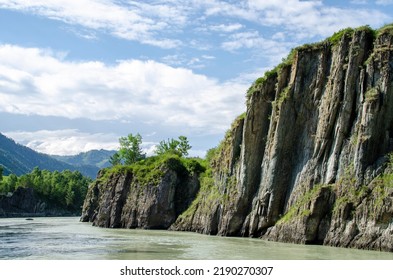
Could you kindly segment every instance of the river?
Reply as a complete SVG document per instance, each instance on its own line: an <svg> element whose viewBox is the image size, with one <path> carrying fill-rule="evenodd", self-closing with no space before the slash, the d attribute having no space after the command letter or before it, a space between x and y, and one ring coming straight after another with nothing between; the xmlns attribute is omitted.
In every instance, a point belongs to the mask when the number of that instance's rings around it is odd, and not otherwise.
<svg viewBox="0 0 393 280"><path fill-rule="evenodd" d="M34 220L27 220L23 218L6 218L0 219L0 259L7 260L33 259L38 260L110 260L114 259L123 260L171 260L176 259L195 260L242 259L289 260L293 259L302 260L317 260L326 259L339 260L350 259L354 260L363 259L373 260L378 259L393 259L393 253L369 251L321 246L288 244L264 241L259 239L210 236L193 233L181 232L117 229L96 228L87 223L80 223L78 217L63 217L59 218L34 218Z"/></svg>

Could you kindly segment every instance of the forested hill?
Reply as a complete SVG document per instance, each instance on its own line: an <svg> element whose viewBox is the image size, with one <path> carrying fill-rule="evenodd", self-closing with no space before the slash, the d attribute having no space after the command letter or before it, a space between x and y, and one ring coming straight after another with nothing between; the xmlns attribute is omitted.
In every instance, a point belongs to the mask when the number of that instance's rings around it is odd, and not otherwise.
<svg viewBox="0 0 393 280"><path fill-rule="evenodd" d="M37 167L51 171L60 171L64 170L79 171L84 175L93 178L95 178L99 168L95 166L84 165L76 166L57 160L48 155L41 153L39 153L27 147L16 143L16 142L0 133L0 165L2 165L4 169L4 176L12 173L19 176L31 172L36 167Z"/></svg>
<svg viewBox="0 0 393 280"><path fill-rule="evenodd" d="M52 157L56 159L67 163L73 165L91 165L95 166L99 168L103 168L111 166L109 162L110 157L114 155L113 154L117 151L112 151L106 150L100 149L102 150L92 150L87 152L83 152L76 155L70 156L63 156L53 155Z"/></svg>

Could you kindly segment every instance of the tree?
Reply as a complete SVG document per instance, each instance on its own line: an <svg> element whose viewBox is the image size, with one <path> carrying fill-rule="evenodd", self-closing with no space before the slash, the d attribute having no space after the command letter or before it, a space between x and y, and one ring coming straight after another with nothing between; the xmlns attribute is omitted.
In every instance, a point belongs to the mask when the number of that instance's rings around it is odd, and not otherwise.
<svg viewBox="0 0 393 280"><path fill-rule="evenodd" d="M10 174L7 181L8 192L14 192L16 190L18 181L18 177L14 174Z"/></svg>
<svg viewBox="0 0 393 280"><path fill-rule="evenodd" d="M122 137L119 139L120 147L119 152L118 152L120 160L126 164L127 165L134 163L145 158L146 156L141 149L142 139L141 135L139 133L135 135L131 134L130 134L126 137Z"/></svg>
<svg viewBox="0 0 393 280"><path fill-rule="evenodd" d="M183 136L178 136L178 140L171 138L173 139L168 139L168 141L160 141L159 145L156 148L156 155L160 155L168 153L175 154L179 156L187 156L188 154L188 150L192 148L189 144L187 137Z"/></svg>
<svg viewBox="0 0 393 280"><path fill-rule="evenodd" d="M0 165L0 184L2 182L3 178L3 171L4 169L2 165Z"/></svg>
<svg viewBox="0 0 393 280"><path fill-rule="evenodd" d="M208 163L211 164L217 153L218 148L217 147L213 147L215 148L212 148L208 150L207 150L205 158Z"/></svg>
<svg viewBox="0 0 393 280"><path fill-rule="evenodd" d="M115 153L110 157L109 162L112 166L120 165L121 163L121 159L119 153L115 152L117 153Z"/></svg>
<svg viewBox="0 0 393 280"><path fill-rule="evenodd" d="M188 151L193 147L191 145L190 147L188 140L186 136L179 136L179 140L178 151L182 154L180 155L186 156L188 155Z"/></svg>

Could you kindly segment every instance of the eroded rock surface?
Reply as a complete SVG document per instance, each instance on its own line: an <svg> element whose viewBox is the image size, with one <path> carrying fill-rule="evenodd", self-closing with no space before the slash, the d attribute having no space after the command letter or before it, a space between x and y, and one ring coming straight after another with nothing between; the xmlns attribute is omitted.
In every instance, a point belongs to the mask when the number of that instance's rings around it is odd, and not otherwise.
<svg viewBox="0 0 393 280"><path fill-rule="evenodd" d="M171 228L178 230L190 230L212 234L261 237L270 240L311 244L322 244L392 251L393 216L392 199L393 188L389 155L393 149L393 88L392 27L376 32L368 28L347 31L321 43L297 48L285 62L259 80L250 88L246 116L241 120L237 120L219 149L212 175L214 181L208 191L198 197L192 208L179 218ZM237 153L228 153L233 147L241 147Z"/></svg>

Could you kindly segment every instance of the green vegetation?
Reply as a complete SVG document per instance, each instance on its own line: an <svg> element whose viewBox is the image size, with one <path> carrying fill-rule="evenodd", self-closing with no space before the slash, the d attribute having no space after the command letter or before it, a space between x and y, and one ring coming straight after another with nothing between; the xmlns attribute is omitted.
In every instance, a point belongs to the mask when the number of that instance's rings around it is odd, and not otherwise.
<svg viewBox="0 0 393 280"><path fill-rule="evenodd" d="M204 173L200 177L200 189L197 196L187 210L182 213L179 217L180 220L186 220L192 218L195 213L197 209L203 214L207 215L211 213L211 209L212 205L216 205L222 203L224 197L219 191L217 187L214 182L212 171L212 167L208 167Z"/></svg>
<svg viewBox="0 0 393 280"><path fill-rule="evenodd" d="M183 158L175 154L167 153L165 154L149 157L129 165L117 165L110 168L106 168L102 170L102 176L98 180L104 183L108 181L114 175L118 174L133 173L134 182L142 186L154 186L159 184L166 171L170 170L174 171L184 176L203 173L205 170L205 164L202 159L194 158Z"/></svg>
<svg viewBox="0 0 393 280"><path fill-rule="evenodd" d="M186 158L191 147L186 136L179 136L178 140L172 139L168 139L168 141L161 141L157 148L155 156L148 157L143 153L141 148L142 138L139 134L130 134L126 137L119 138L120 146L120 150L112 156L110 160L113 167L102 169L101 175L97 180L104 183L108 181L113 175L120 174L131 173L133 176L133 181L138 184L144 186L154 186L160 183L166 171L171 170L176 171L178 174L186 176L188 175L199 174L205 171L204 161L198 158Z"/></svg>
<svg viewBox="0 0 393 280"><path fill-rule="evenodd" d="M140 161L143 161L142 165L148 164L153 161L154 157L150 159L146 159L146 154L142 150L141 146L142 142L142 138L139 133L134 136L131 132L127 137L123 137L119 138L120 147L119 151L111 156L109 161L112 166L123 165L132 165ZM184 157L188 155L188 151L192 148L189 144L188 140L186 136L179 136L178 139L169 139L166 141L161 141L156 148L156 154L159 156L170 155L175 155L179 157ZM160 157L155 157L156 158L162 158Z"/></svg>
<svg viewBox="0 0 393 280"><path fill-rule="evenodd" d="M289 87L285 87L287 88L284 88L282 92L281 92L276 100L272 102L273 106L279 109L280 109L282 104L289 96Z"/></svg>
<svg viewBox="0 0 393 280"><path fill-rule="evenodd" d="M296 203L289 208L285 215L281 217L277 224L282 224L291 221L296 218L306 217L310 215L311 214L311 210L309 209L311 205L311 202L316 199L323 190L324 189L331 189L334 187L331 185L325 185L319 184L317 185L316 185L310 190L303 194L298 198Z"/></svg>
<svg viewBox="0 0 393 280"><path fill-rule="evenodd" d="M0 133L0 165L2 165L4 169L3 174L5 175L14 174L18 176L31 172L36 166L43 170L55 171L70 170L78 170L84 175L92 178L95 177L99 169L95 166L79 165L71 165L45 154L39 153L29 148L16 143L11 139L6 137Z"/></svg>
<svg viewBox="0 0 393 280"><path fill-rule="evenodd" d="M379 36L380 36L384 34L388 34L393 35L393 24L387 24L385 25L381 28L376 31L378 37Z"/></svg>
<svg viewBox="0 0 393 280"><path fill-rule="evenodd" d="M115 153L110 157L109 161L112 166L120 165L122 164L129 165L141 160L145 158L146 154L142 150L141 146L142 142L142 138L140 134L133 135L131 132L128 136L119 138L119 142L120 146L119 151Z"/></svg>
<svg viewBox="0 0 393 280"><path fill-rule="evenodd" d="M369 25L359 27L355 29L351 28L346 28L339 31L335 33L331 36L322 41L313 43L305 44L299 47L292 49L286 58L283 59L281 63L271 70L265 72L264 76L257 79L254 82L248 90L246 94L248 104L250 99L253 94L261 89L263 84L269 79L273 77L278 75L283 68L288 66L292 64L294 60L295 56L298 52L304 52L315 51L319 50L325 46L337 46L340 42L343 37L351 38L356 31L364 31L369 33L375 38L377 34L380 35L388 32L393 34L393 23L385 26L377 31L373 30Z"/></svg>
<svg viewBox="0 0 393 280"><path fill-rule="evenodd" d="M333 46L338 44L344 36L348 38L350 38L353 34L355 30L351 28L344 28L346 29L338 30L340 31L334 33L331 37L327 38L327 42L328 40Z"/></svg>
<svg viewBox="0 0 393 280"><path fill-rule="evenodd" d="M91 179L84 177L79 171L74 171L74 172L67 170L60 172L57 171L51 172L47 170L41 170L36 167L31 173L25 174L18 177L14 174L5 177L0 180L0 194L6 194L10 192L14 192L17 188L33 188L38 196L44 201L57 207L72 211L79 211L82 205L87 192L88 185L91 183Z"/></svg>
<svg viewBox="0 0 393 280"><path fill-rule="evenodd" d="M257 79L254 82L248 90L246 94L247 99L247 103L248 103L252 95L256 92L260 90L262 86L267 80L272 78L277 77L284 67L288 67L288 66L292 65L297 49L292 49L291 51L286 58L283 58L281 63L271 70L265 72L264 76Z"/></svg>
<svg viewBox="0 0 393 280"><path fill-rule="evenodd" d="M232 145L235 130L238 128L239 124L246 117L246 113L243 113L236 118L233 122L230 129L226 133L224 138L218 146L207 151L204 162L206 170L200 176L200 189L198 194L188 209L180 215L179 219L185 221L191 219L197 210L199 214L208 215L212 214L212 205L221 205L224 207L229 205L236 198L237 194L236 187L237 183L236 176L230 173L229 169L231 164L227 159L231 158L231 156L236 157L236 155L231 155L233 149ZM220 189L219 181L224 179L225 181L221 182L224 187Z"/></svg>
<svg viewBox="0 0 393 280"><path fill-rule="evenodd" d="M87 152L82 152L76 155L69 156L65 156L51 155L51 157L63 162L76 166L86 165L90 166L94 166L98 168L102 168L111 166L110 165L109 160L112 155L116 152L114 151L105 150L101 149L102 150L91 150Z"/></svg>
<svg viewBox="0 0 393 280"><path fill-rule="evenodd" d="M166 141L161 141L157 147L156 149L156 153L157 155L170 154L174 154L180 156L180 157L188 155L188 151L192 148L189 144L188 140L186 136L180 136L179 135L178 140L171 138L173 139L169 139Z"/></svg>
<svg viewBox="0 0 393 280"><path fill-rule="evenodd" d="M354 215L353 211L365 200L370 200L366 204L368 208L367 216L373 219L377 219L377 216L389 195L392 191L393 187L393 153L387 155L387 162L385 171L374 179L369 185L357 186L357 183L354 174L353 166L348 167L344 175L336 184L335 188L339 194L334 206L333 213L335 215L339 215L347 205L351 205L352 212L350 216Z"/></svg>
<svg viewBox="0 0 393 280"><path fill-rule="evenodd" d="M142 151L141 146L142 142L142 138L140 134L139 133L135 135L131 134L130 134L126 137L122 137L119 139L120 147L118 154L119 154L120 159L124 161L125 164L131 164L136 162L145 158L146 156Z"/></svg>
<svg viewBox="0 0 393 280"><path fill-rule="evenodd" d="M227 130L225 134L224 139L220 142L218 146L212 149L208 150L205 158L208 166L218 168L220 165L222 171L228 171L227 168L222 166L228 163L224 160L219 160L222 159L229 158L231 153L233 150L232 144L234 131L245 118L247 113L241 113L232 123L230 129ZM235 156L236 159L236 155Z"/></svg>
<svg viewBox="0 0 393 280"><path fill-rule="evenodd" d="M329 188L336 193L337 198L332 211L332 215L346 219L352 219L361 205L363 205L362 211L366 211L367 217L377 221L384 218L380 216L384 205L386 205L386 201L391 195L393 191L393 152L386 157L388 158L385 171L374 179L369 185L358 185L356 179L354 167L353 165L348 166L344 172L343 176L334 184L330 185L317 185L311 190L299 196L296 203L290 207L283 217L276 223L280 224L285 223L311 215L311 204L324 188Z"/></svg>
<svg viewBox="0 0 393 280"><path fill-rule="evenodd" d="M373 87L374 88L370 88L365 94L365 100L371 102L369 101L374 101L378 99L379 93L377 88Z"/></svg>

